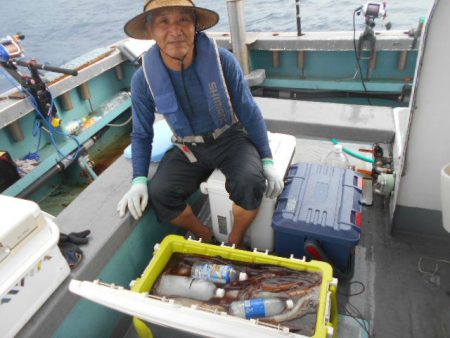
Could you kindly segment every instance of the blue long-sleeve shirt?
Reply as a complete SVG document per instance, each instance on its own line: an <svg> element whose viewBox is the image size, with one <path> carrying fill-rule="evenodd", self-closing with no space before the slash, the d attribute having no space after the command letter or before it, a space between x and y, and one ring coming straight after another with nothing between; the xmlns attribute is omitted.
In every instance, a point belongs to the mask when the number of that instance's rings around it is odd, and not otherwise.
<svg viewBox="0 0 450 338"><path fill-rule="evenodd" d="M257 149L261 158L272 157L267 135L267 129L260 110L254 101L240 66L232 53L219 47L219 53L226 84L234 110L239 120L245 128L250 139ZM131 84L133 128L131 136L132 144L132 155L133 177L147 176L150 163L153 137L153 125L155 118L155 104L141 67L133 76ZM190 123L196 135L201 135L213 131L215 127L208 113L201 113L208 110L207 100L201 88L201 84L193 67L188 67L183 74L185 86L183 84L180 72L168 70L170 75L178 100ZM184 87L189 92L187 97Z"/></svg>

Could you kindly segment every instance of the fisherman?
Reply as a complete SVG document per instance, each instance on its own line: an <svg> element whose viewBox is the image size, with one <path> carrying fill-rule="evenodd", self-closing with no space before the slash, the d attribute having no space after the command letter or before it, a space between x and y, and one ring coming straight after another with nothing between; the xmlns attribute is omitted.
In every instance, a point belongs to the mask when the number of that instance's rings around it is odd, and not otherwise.
<svg viewBox="0 0 450 338"><path fill-rule="evenodd" d="M196 6L189 0L150 0L145 4L143 12L127 22L124 28L127 35L136 39L154 39L156 43L143 55L141 68L137 70L132 79L131 86L133 130L131 135L133 178L131 187L118 204L118 212L122 218L127 209L135 219L141 217L149 199L160 222L176 224L209 243L213 242L213 233L195 215L191 207L186 201L210 175L218 167L226 177L225 187L232 201L233 227L228 239L229 243L242 248L245 232L256 216L264 193L271 198L277 198L284 186L282 177L276 172L269 145L266 126L259 108L254 101L239 64L231 52L216 46L215 42L202 31L217 24L219 16L216 12ZM153 128L156 113L161 113L174 133L172 140L175 146L164 155L154 176L148 181L148 174L154 133Z"/></svg>

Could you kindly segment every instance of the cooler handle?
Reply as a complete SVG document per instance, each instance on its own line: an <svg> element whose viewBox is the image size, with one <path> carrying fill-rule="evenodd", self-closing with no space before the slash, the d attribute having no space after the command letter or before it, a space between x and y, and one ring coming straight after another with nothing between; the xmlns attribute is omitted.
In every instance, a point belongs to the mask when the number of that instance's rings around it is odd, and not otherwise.
<svg viewBox="0 0 450 338"><path fill-rule="evenodd" d="M359 211L351 208L350 213L345 212L343 215L341 212L341 217L339 218L340 222L340 224L344 224L359 232L360 234L363 223L363 221L362 212Z"/></svg>
<svg viewBox="0 0 450 338"><path fill-rule="evenodd" d="M338 313L336 298L336 292L338 284L338 278L334 278L329 282L328 286L325 311L324 326L327 327L327 338L333 338L335 333L335 326L337 329Z"/></svg>
<svg viewBox="0 0 450 338"><path fill-rule="evenodd" d="M351 224L357 226L356 229L358 229L360 231L361 226L362 228L363 222L362 213L356 210L351 210L350 219Z"/></svg>
<svg viewBox="0 0 450 338"><path fill-rule="evenodd" d="M362 192L362 191L364 187L364 181L362 177L358 175L353 175L353 186L357 189Z"/></svg>
<svg viewBox="0 0 450 338"><path fill-rule="evenodd" d="M327 292L326 303L325 313L324 322L324 326L326 326L331 320L331 296L332 292L328 290Z"/></svg>

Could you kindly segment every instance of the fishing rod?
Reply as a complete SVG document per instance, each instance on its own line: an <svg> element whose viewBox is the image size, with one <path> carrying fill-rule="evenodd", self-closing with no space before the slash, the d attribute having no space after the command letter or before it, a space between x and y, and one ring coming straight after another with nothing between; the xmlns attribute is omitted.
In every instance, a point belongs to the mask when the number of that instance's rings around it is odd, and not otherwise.
<svg viewBox="0 0 450 338"><path fill-rule="evenodd" d="M63 158L72 159L76 158L80 152L81 146L77 138L60 130L61 124L61 120L58 116L58 112L54 103L54 99L47 85L40 75L39 70L43 70L75 76L78 75L78 71L39 63L34 59L27 61L19 59L24 56L23 49L19 42L25 38L24 34L18 34L0 39L0 64L16 82L6 76L6 79L24 95L24 98L29 97L32 104L37 114L35 124L40 130L42 128L49 132L51 142L57 151ZM73 139L77 145L77 149L72 156L63 154L56 141L55 135L61 135ZM26 67L29 71L31 76L22 74L18 67ZM38 154L39 146L38 148L35 154Z"/></svg>
<svg viewBox="0 0 450 338"><path fill-rule="evenodd" d="M300 0L295 0L296 12L296 20L297 32L297 36L301 36L302 35L301 30L301 23L300 6Z"/></svg>
<svg viewBox="0 0 450 338"><path fill-rule="evenodd" d="M55 106L50 92L48 87L40 75L39 70L43 70L75 76L78 74L78 70L67 69L38 63L35 59L27 61L19 59L24 56L23 49L19 42L26 37L20 33L0 39L0 64L11 76L17 82L34 98L38 109L41 113L45 113L51 119L54 126L57 126L57 110ZM25 75L20 72L18 66L27 68L31 76Z"/></svg>

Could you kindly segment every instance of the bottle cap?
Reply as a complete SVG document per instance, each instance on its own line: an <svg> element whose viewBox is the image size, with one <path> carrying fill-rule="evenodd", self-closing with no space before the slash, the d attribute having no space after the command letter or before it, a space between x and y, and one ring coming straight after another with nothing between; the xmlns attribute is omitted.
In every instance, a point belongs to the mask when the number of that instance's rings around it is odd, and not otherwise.
<svg viewBox="0 0 450 338"><path fill-rule="evenodd" d="M215 294L216 297L219 298L223 298L225 295L225 290L221 288L217 288Z"/></svg>
<svg viewBox="0 0 450 338"><path fill-rule="evenodd" d="M57 117L53 117L51 120L51 125L55 128L59 128L61 125L61 119Z"/></svg>
<svg viewBox="0 0 450 338"><path fill-rule="evenodd" d="M287 301L286 299L286 305L287 309L292 309L294 305L294 303L292 299L288 299Z"/></svg>
<svg viewBox="0 0 450 338"><path fill-rule="evenodd" d="M248 277L247 273L243 272L240 272L239 275L239 281L244 281L248 279Z"/></svg>

